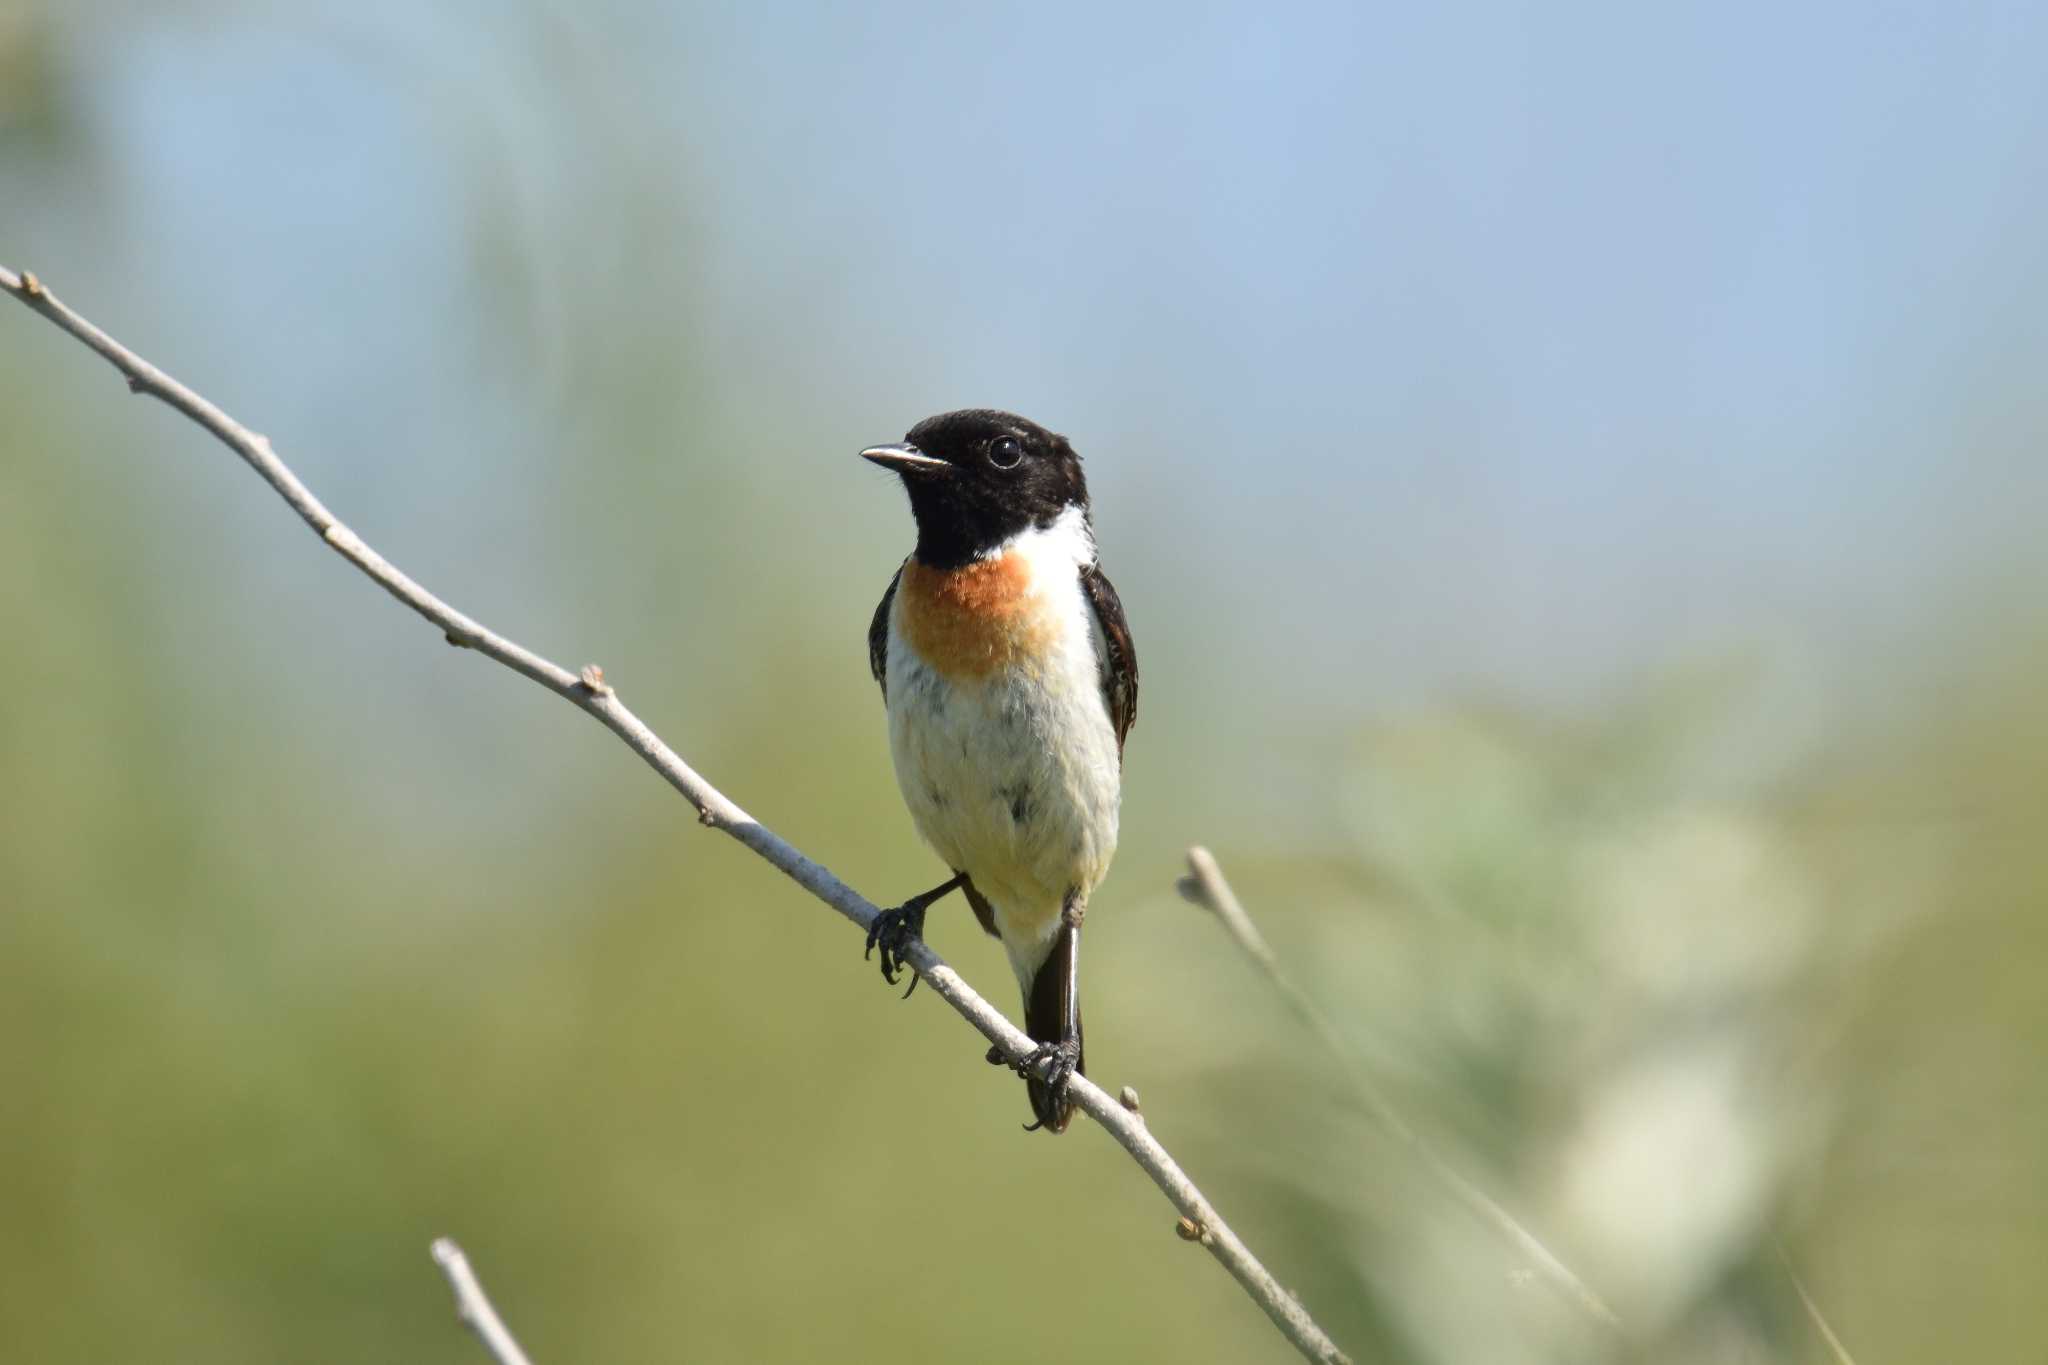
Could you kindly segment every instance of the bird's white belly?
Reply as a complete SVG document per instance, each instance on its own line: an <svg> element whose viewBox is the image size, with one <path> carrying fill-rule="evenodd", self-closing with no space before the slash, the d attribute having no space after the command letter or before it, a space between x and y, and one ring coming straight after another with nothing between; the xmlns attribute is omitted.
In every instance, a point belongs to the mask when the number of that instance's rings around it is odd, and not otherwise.
<svg viewBox="0 0 2048 1365"><path fill-rule="evenodd" d="M1106 873L1117 843L1120 767L1116 741L1101 693L1092 633L1079 609L1067 616L1077 628L1057 635L1042 658L978 678L948 678L926 662L898 631L891 631L887 669L890 740L899 785L920 834L951 867L966 872L994 908L997 927L1016 969L1025 980L1044 958L1069 895L1084 901Z"/></svg>

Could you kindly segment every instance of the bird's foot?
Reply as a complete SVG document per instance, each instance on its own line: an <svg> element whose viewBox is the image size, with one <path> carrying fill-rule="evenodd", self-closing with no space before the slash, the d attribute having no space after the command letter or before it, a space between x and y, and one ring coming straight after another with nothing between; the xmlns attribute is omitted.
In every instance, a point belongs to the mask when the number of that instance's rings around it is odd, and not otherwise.
<svg viewBox="0 0 2048 1365"><path fill-rule="evenodd" d="M1043 1043L1015 1064L1015 1069L1028 1080L1037 1080L1042 1088L1032 1086L1032 1099L1037 1121L1025 1127L1027 1132L1050 1126L1056 1132L1064 1130L1072 1107L1068 1099L1069 1083L1080 1067L1081 1045L1078 1039L1070 1038L1056 1043Z"/></svg>
<svg viewBox="0 0 2048 1365"><path fill-rule="evenodd" d="M881 911L872 923L867 936L865 958L870 958L880 949L879 967L884 979L892 986L898 982L898 972L908 973L911 982L904 994L906 999L918 980L916 972L904 959L903 954L911 940L921 940L927 906L915 898L903 905Z"/></svg>
<svg viewBox="0 0 2048 1365"><path fill-rule="evenodd" d="M869 928L864 958L870 958L880 949L880 969L885 981L894 986L900 972L909 974L910 982L904 993L906 999L914 989L920 977L904 958L905 949L913 941L921 941L927 911L930 906L960 885L961 877L957 876L932 890L909 899L901 905L880 911Z"/></svg>

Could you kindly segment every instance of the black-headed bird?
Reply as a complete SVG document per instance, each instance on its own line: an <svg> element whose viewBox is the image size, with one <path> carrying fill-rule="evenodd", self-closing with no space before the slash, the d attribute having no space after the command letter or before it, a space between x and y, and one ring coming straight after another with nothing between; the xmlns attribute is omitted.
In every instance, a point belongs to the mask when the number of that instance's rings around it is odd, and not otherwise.
<svg viewBox="0 0 2048 1365"><path fill-rule="evenodd" d="M1099 567L1082 464L1067 439L1011 413L974 408L919 422L901 443L871 447L862 456L898 474L908 494L918 538L874 612L869 638L871 670L883 690L896 777L918 832L955 873L953 879L882 914L869 937L887 979L894 982L905 942L922 934L927 907L957 886L985 930L1001 940L1023 991L1026 1030L1040 1046L1021 1065L1038 1127L1061 1133L1070 1121L1069 1079L1084 1069L1079 991L1079 936L1090 895L1104 878L1117 845L1123 742L1135 716L1139 670L1118 594Z"/></svg>

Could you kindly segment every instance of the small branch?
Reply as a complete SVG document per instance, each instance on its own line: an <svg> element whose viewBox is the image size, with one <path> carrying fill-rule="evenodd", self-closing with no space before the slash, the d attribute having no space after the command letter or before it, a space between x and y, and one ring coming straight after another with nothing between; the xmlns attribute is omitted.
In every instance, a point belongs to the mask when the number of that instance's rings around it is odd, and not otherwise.
<svg viewBox="0 0 2048 1365"><path fill-rule="evenodd" d="M1815 1327L1822 1337L1838 1365L1856 1365L1855 1361L1832 1328L1799 1274L1782 1239L1774 1236L1774 1246L1795 1291Z"/></svg>
<svg viewBox="0 0 2048 1365"><path fill-rule="evenodd" d="M269 442L116 341L56 299L30 274L0 270L0 288L98 353L126 377L131 391L162 400L219 439L266 481L329 546L397 600L433 624L448 640L499 662L578 706L612 731L694 806L701 822L733 837L863 930L880 911L833 874L746 813L694 771L625 705L594 665L579 676L489 630L444 602L394 567L330 512L275 454ZM1248 1249L1139 1117L1085 1077L1075 1076L1069 1093L1135 1160L1184 1217L1200 1228L1200 1241L1304 1357L1321 1363L1347 1360L1329 1337ZM919 940L911 940L902 956L939 995L1014 1063L1030 1054L1036 1045Z"/></svg>
<svg viewBox="0 0 2048 1365"><path fill-rule="evenodd" d="M1217 861L1207 849L1196 845L1187 851L1190 873L1177 881L1176 888L1185 900L1214 913L1234 942L1259 969L1299 1021L1313 1034L1342 1066L1357 1096L1381 1128L1415 1157L1457 1201L1499 1233L1569 1299L1606 1328L1620 1328L1620 1319L1593 1290L1505 1209L1451 1166L1400 1116L1335 1027L1302 988L1288 977L1226 880Z"/></svg>
<svg viewBox="0 0 2048 1365"><path fill-rule="evenodd" d="M455 1295L458 1318L475 1334L499 1365L530 1365L529 1360L491 1304L462 1249L451 1239L439 1238L431 1246L432 1255L441 1268Z"/></svg>

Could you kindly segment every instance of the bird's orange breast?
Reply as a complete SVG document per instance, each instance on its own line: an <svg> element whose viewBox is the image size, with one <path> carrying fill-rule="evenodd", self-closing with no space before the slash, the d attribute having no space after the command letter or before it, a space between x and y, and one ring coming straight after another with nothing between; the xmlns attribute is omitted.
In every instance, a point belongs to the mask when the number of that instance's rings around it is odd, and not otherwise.
<svg viewBox="0 0 2048 1365"><path fill-rule="evenodd" d="M997 670L1035 662L1052 643L1053 630L1042 595L1034 588L1030 562L1023 554L1007 553L952 569L934 569L912 558L902 569L897 592L898 627L906 640L935 671L954 679L984 678Z"/></svg>

